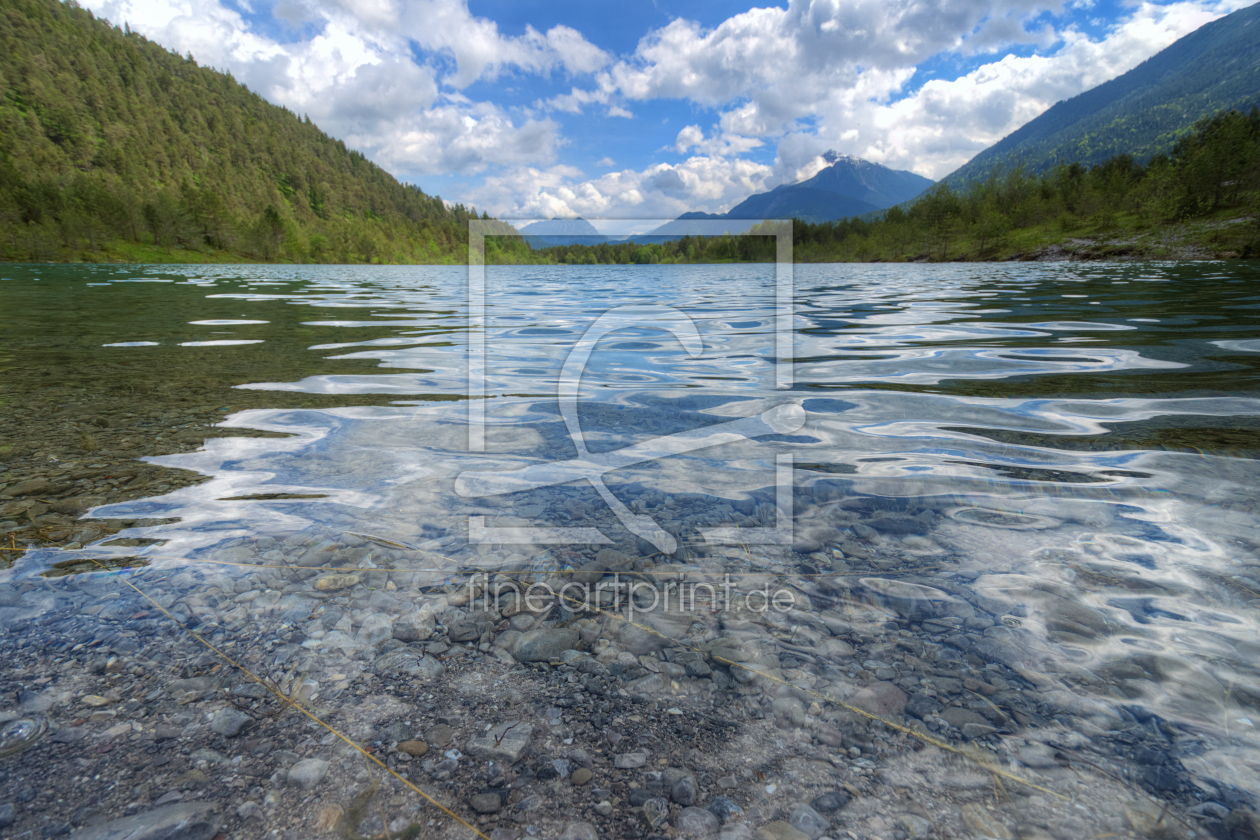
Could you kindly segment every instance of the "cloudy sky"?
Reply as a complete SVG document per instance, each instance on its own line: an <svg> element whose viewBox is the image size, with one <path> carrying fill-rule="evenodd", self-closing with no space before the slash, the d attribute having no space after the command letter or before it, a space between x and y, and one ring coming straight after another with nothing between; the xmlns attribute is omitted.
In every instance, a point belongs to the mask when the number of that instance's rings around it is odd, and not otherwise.
<svg viewBox="0 0 1260 840"><path fill-rule="evenodd" d="M400 178L442 196L505 217L671 218L687 210L723 211L752 193L814 174L827 148L938 179L1055 103L1127 71L1185 34L1255 0L1189 0L1161 3L1102 0L798 0L763 6L725 0L546 0L80 0L96 14L233 75L266 98L305 115Z"/></svg>

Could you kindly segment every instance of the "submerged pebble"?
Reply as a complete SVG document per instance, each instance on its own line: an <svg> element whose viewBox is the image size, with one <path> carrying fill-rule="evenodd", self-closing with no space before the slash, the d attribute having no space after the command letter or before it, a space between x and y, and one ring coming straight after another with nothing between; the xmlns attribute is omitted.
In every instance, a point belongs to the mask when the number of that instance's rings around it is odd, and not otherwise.
<svg viewBox="0 0 1260 840"><path fill-rule="evenodd" d="M12 756L24 751L32 746L46 734L49 728L49 722L47 718L41 715L31 715L10 720L0 727L0 757Z"/></svg>

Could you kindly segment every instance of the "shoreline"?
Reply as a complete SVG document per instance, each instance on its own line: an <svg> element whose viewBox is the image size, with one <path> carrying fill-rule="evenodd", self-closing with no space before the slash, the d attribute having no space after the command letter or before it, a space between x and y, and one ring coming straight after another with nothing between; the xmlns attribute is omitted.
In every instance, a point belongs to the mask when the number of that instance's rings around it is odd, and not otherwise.
<svg viewBox="0 0 1260 840"><path fill-rule="evenodd" d="M1260 224L1256 217L1240 216L1191 222L1165 224L1146 229L1091 231L1084 227L1051 236L1039 235L1036 228L1022 229L1033 241L1008 246L984 257L963 247L958 256L932 260L923 253L901 259L890 259L874 255L867 259L845 259L831 253L818 260L812 254L798 255L793 264L848 264L857 263L900 264L1034 262L1166 261L1189 262L1260 259L1260 254L1246 254L1234 243L1223 241L1215 244L1208 240L1226 238L1227 234L1243 232L1239 226ZM154 258L146 261L127 258L124 253L135 250L135 244L106 243L99 251L79 251L79 259L53 262L21 262L0 260L3 265L183 265L206 264L235 265L417 265L468 265L467 259L441 262L409 263L374 262L318 263L250 260L242 254L224 251L207 251L145 248L145 256ZM491 262L487 265L578 265L540 259L525 263ZM677 265L711 265L760 261L721 260L667 263ZM634 265L609 262L596 265ZM543 255L547 248L529 252ZM1012 239L1021 232L1017 230L1011 232Z"/></svg>

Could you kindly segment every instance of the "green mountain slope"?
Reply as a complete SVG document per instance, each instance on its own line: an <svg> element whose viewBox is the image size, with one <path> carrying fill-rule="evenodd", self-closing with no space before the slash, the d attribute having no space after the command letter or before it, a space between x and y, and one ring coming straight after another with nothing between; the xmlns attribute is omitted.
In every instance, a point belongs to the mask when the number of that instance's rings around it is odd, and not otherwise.
<svg viewBox="0 0 1260 840"><path fill-rule="evenodd" d="M465 259L469 210L440 200L398 180L308 121L259 97L231 77L174 54L136 34L119 29L74 5L51 0L6 0L0 7L0 258L15 260L103 259L242 259L341 262L439 262Z"/></svg>
<svg viewBox="0 0 1260 840"><path fill-rule="evenodd" d="M980 154L945 179L954 187L987 177L995 166L1022 163L1030 173L1041 173L1062 162L1096 165L1116 155L1129 154L1140 160L1171 151L1178 137L1184 135L1201 118L1231 107L1244 112L1260 103L1260 5L1253 5L1199 28L1125 74L1077 96L1061 102Z"/></svg>

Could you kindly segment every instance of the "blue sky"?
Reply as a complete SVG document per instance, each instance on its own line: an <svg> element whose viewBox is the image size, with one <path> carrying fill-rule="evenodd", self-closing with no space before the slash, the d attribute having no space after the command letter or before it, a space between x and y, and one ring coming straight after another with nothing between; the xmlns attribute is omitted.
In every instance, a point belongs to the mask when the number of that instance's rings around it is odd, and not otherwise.
<svg viewBox="0 0 1260 840"><path fill-rule="evenodd" d="M805 0L762 5L718 0L636 2L445 0L83 0L92 11L210 66L226 69L268 99L302 113L403 180L503 217L671 218L686 210L724 211L750 194L813 175L827 148L933 178L942 177L1055 103L1119 75L1210 20L1248 4L1240 0L1189 0L1161 3L1102 0Z"/></svg>

